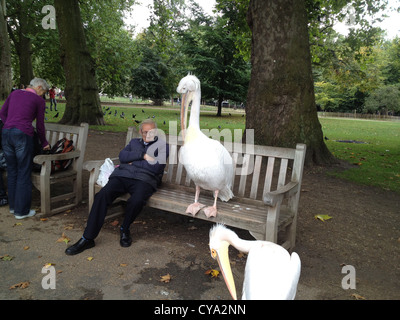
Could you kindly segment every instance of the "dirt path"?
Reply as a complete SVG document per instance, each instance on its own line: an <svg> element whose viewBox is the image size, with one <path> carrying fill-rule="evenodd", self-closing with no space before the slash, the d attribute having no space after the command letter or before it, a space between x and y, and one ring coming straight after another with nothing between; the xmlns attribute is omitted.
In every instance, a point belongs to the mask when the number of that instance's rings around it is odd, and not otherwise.
<svg viewBox="0 0 400 320"><path fill-rule="evenodd" d="M0 207L0 256L8 255L14 258L10 261L1 261L0 299L165 299L182 300L193 299L231 299L222 278L212 279L204 272L211 268L218 268L217 263L211 259L208 248L208 234L211 223L145 208L133 227L134 244L128 249L119 247L118 226L122 218L107 222L96 242L96 247L72 258L63 254L67 244L56 241L64 234L74 243L82 234L87 216L87 206L84 202L78 208L43 221L38 217L22 221L20 226L8 211L8 207ZM298 289L297 299L400 299L400 195L376 188L360 186L328 176L323 168L305 172L300 203L296 251L300 256L302 263L302 272ZM86 160L101 159L111 156L117 156L125 141L125 133L89 132ZM44 276L40 271L45 263L52 263L57 271L57 290L44 290L40 284ZM238 293L241 289L245 259L238 256L234 248L230 252ZM356 272L356 289L343 290L342 281L346 274L341 274L344 265L353 266ZM333 218L324 222L313 218L318 214L327 214ZM22 282L30 282L27 288L8 289L13 285ZM169 283L160 282L160 277L168 274L173 277ZM241 238L251 239L247 232L235 229ZM84 199L87 200L87 174L85 174ZM39 196L34 192L35 205L39 206Z"/></svg>

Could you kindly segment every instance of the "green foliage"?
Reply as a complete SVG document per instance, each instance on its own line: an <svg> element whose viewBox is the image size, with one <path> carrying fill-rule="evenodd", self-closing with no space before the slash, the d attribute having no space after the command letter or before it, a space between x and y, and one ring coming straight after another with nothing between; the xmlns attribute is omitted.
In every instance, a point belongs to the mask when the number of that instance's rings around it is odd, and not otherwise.
<svg viewBox="0 0 400 320"><path fill-rule="evenodd" d="M182 51L188 56L188 63L192 66L191 69L202 81L202 95L203 99L217 99L220 108L223 100L229 99L240 103L246 101L247 90L250 77L250 65L243 59L235 48L235 38L232 34L227 26L229 20L219 17L214 21L212 25L198 25L195 20L191 25L191 28L181 33L182 41Z"/></svg>
<svg viewBox="0 0 400 320"><path fill-rule="evenodd" d="M365 111L369 113L374 113L379 112L383 113L392 112L396 112L394 113L400 112L400 84L395 85L388 85L380 87L373 91L370 96L366 99L365 104Z"/></svg>
<svg viewBox="0 0 400 320"><path fill-rule="evenodd" d="M140 61L137 66L133 68L132 72L131 89L133 94L141 98L154 100L156 104L160 105L163 99L168 98L167 86L164 84L168 76L169 69L160 56L158 56L154 50L144 47L141 52L142 56Z"/></svg>
<svg viewBox="0 0 400 320"><path fill-rule="evenodd" d="M373 113L378 111L383 112L399 112L397 93L396 89L399 84L400 67L399 40L397 37L396 39L383 41L382 39L374 46L370 48L366 48L362 47L358 52L354 52L350 55L339 56L337 63L330 66L322 67L316 67L316 100L322 109L329 111L350 112L354 110L358 112L366 112ZM336 41L328 44L328 46L336 46L336 52L340 52L341 47L345 46L343 40L336 39Z"/></svg>
<svg viewBox="0 0 400 320"><path fill-rule="evenodd" d="M126 11L129 11L135 0L126 1L122 0L100 1L91 0L89 1L81 2L80 6L83 23L85 27L85 31L88 47L96 65L96 73L97 83L102 93L112 96L117 95L124 95L128 90L129 72L134 58L135 48L130 32L125 30L123 18Z"/></svg>

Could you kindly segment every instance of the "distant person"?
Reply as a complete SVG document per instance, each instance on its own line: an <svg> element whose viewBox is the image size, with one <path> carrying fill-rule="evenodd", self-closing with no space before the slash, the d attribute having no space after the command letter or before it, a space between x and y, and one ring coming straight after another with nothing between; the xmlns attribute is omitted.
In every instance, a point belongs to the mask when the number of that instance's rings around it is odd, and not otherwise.
<svg viewBox="0 0 400 320"><path fill-rule="evenodd" d="M54 103L54 110L57 111L58 111L57 108L56 93L55 89L57 88L54 86L53 85L49 91L50 103L50 111L52 111L52 107Z"/></svg>
<svg viewBox="0 0 400 320"><path fill-rule="evenodd" d="M31 179L32 163L34 148L34 130L32 123L36 118L36 130L42 146L43 150L49 150L50 146L45 136L44 116L45 110L45 101L41 98L49 89L47 82L39 78L34 78L26 90L17 90L11 93L5 102L0 112L0 118L4 124L2 132L2 143L7 165L8 197L10 212L14 214L16 219L22 219L34 216L36 212L30 209L32 197L32 183Z"/></svg>
<svg viewBox="0 0 400 320"><path fill-rule="evenodd" d="M126 206L124 220L120 230L120 245L123 247L129 247L132 241L130 233L130 226L134 221L141 211L146 202L156 190L161 181L164 170L169 153L169 149L168 144L157 136L157 129L156 124L152 119L147 119L142 122L140 129L141 138L132 139L130 142L119 154L120 166L115 169L111 175L108 182L95 196L84 233L81 239L73 245L66 249L65 253L68 255L75 255L95 246L94 240L98 235L103 225L107 211L107 207L111 205L117 197L128 192L130 196Z"/></svg>

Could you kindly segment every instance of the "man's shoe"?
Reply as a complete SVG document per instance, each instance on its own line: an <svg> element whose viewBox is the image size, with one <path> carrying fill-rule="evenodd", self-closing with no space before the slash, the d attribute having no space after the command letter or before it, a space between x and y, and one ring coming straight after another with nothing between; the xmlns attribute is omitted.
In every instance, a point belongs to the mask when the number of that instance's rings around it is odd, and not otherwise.
<svg viewBox="0 0 400 320"><path fill-rule="evenodd" d="M94 240L87 240L83 238L80 239L80 240L73 245L66 249L65 252L68 255L75 255L80 253L87 249L89 249L95 246L95 244Z"/></svg>
<svg viewBox="0 0 400 320"><path fill-rule="evenodd" d="M121 231L120 239L120 243L121 247L130 247L132 243L132 239L130 235L130 231L126 232Z"/></svg>

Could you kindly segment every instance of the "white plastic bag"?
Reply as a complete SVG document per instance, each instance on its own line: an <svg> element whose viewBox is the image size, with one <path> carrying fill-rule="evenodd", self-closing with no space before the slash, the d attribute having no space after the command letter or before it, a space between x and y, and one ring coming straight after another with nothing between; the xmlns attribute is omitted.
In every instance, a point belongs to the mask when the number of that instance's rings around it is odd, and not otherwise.
<svg viewBox="0 0 400 320"><path fill-rule="evenodd" d="M96 183L101 186L104 187L108 182L110 176L114 170L115 169L113 161L110 158L106 158L105 161L100 168L100 172Z"/></svg>

